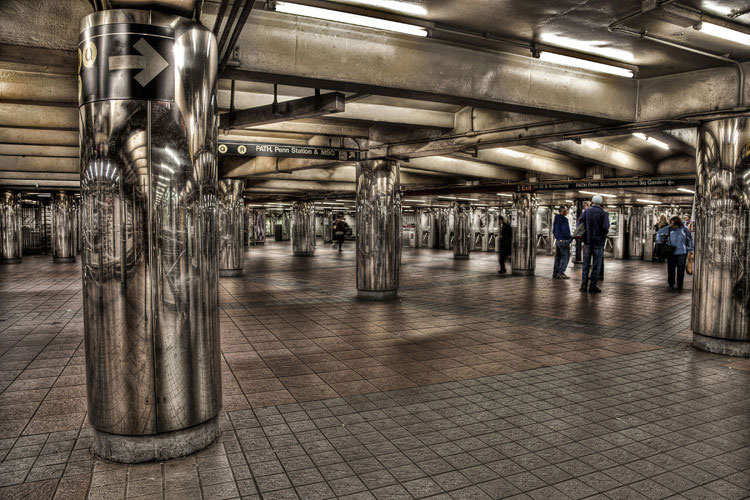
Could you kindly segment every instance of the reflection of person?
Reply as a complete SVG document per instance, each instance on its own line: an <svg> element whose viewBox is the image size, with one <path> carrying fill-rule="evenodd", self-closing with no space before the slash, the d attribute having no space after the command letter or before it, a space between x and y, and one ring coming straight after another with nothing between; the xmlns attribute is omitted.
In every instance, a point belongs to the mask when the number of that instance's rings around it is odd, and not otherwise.
<svg viewBox="0 0 750 500"><path fill-rule="evenodd" d="M506 274L507 270L505 264L512 252L512 228L507 222L504 217L500 216L498 220L500 225L499 230L500 245L499 258L500 267L499 274Z"/></svg>
<svg viewBox="0 0 750 500"><path fill-rule="evenodd" d="M683 289L685 269L688 254L693 252L694 248L693 239L690 230L685 227L680 217L675 216L670 219L669 226L661 229L657 234L657 241L661 241L662 236L667 238L667 244L674 247L674 253L667 258L668 268L668 284L670 289L674 288L676 283L678 291Z"/></svg>
<svg viewBox="0 0 750 500"><path fill-rule="evenodd" d="M604 246L610 226L610 221L607 213L601 206L603 199L599 194L592 197L592 205L586 209L579 220L579 224L584 224L585 230L582 238L584 244L582 278L580 291L586 293L601 293L601 290L597 287L603 260Z"/></svg>
<svg viewBox="0 0 750 500"><path fill-rule="evenodd" d="M553 279L570 279L565 273L570 259L570 247L572 240L572 236L570 230L570 225L567 218L568 210L567 206L561 206L557 215L555 215L553 226L553 235L556 241L556 251L553 270Z"/></svg>
<svg viewBox="0 0 750 500"><path fill-rule="evenodd" d="M342 253L342 247L349 227L345 220L344 220L343 216L338 216L336 221L333 223L334 237L338 242L338 251Z"/></svg>

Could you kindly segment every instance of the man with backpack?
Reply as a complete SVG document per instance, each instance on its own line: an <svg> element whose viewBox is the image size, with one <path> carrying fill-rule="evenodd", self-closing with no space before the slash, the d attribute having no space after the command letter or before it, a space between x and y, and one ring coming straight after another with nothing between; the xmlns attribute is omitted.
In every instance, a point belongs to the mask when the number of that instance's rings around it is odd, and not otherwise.
<svg viewBox="0 0 750 500"><path fill-rule="evenodd" d="M670 289L674 288L676 283L678 290L682 290L683 286L685 270L688 254L694 251L694 247L693 238L690 230L685 227L680 217L674 216L669 220L669 226L663 228L659 230L656 237L657 239L656 251L659 255L659 257L666 258L668 265L668 284Z"/></svg>
<svg viewBox="0 0 750 500"><path fill-rule="evenodd" d="M344 240L349 230L349 227L345 220L343 216L339 216L335 222L333 227L334 233L334 237L338 242L338 251L342 253L342 248Z"/></svg>
<svg viewBox="0 0 750 500"><path fill-rule="evenodd" d="M594 195L592 199L592 205L584 211L578 223L575 234L581 235L584 246L582 276L580 291L584 293L602 293L597 284L603 259L604 247L610 226L609 215L602 209L603 198L599 195Z"/></svg>

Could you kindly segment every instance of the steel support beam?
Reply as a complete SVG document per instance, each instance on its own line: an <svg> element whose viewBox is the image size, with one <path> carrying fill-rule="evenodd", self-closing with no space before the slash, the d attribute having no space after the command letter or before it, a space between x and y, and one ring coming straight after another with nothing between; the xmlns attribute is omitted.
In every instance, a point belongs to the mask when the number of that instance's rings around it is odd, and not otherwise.
<svg viewBox="0 0 750 500"><path fill-rule="evenodd" d="M573 141L566 141L549 143L543 148L556 152L569 155L576 159L587 161L617 170L623 174L651 175L655 173L656 166L644 158L627 151L621 150L597 141L587 139L579 142Z"/></svg>
<svg viewBox="0 0 750 500"><path fill-rule="evenodd" d="M522 181L525 177L521 171L505 169L498 165L494 165L458 158L438 156L429 157L413 158L406 162L401 163L403 167L408 167L412 169L443 173L458 177L468 177L484 179L512 181Z"/></svg>
<svg viewBox="0 0 750 500"><path fill-rule="evenodd" d="M345 96L341 93L333 92L317 96L313 96L290 100L237 111L233 115L229 113L222 114L220 118L220 128L226 130L232 128L243 128L292 120L317 117L333 113L339 113L345 111Z"/></svg>

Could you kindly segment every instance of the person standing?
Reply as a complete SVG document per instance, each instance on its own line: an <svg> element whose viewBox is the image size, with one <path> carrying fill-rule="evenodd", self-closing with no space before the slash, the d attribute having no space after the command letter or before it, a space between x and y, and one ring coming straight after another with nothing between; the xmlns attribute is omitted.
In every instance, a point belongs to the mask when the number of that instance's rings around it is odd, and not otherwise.
<svg viewBox="0 0 750 500"><path fill-rule="evenodd" d="M510 258L512 251L512 227L507 222L504 217L500 216L498 220L500 225L499 230L500 243L499 258L500 267L499 274L507 274L506 261Z"/></svg>
<svg viewBox="0 0 750 500"><path fill-rule="evenodd" d="M570 279L565 273L570 259L570 250L572 239L569 222L567 218L568 210L567 206L561 206L557 215L556 213L553 223L553 235L556 241L556 251L553 269L553 279Z"/></svg>
<svg viewBox="0 0 750 500"><path fill-rule="evenodd" d="M582 276L580 291L586 293L602 293L597 286L602 265L605 241L610 227L609 215L602 209L603 198L599 195L594 195L592 199L592 204L583 214L579 221L580 224L584 224L585 231L582 238L584 246Z"/></svg>
<svg viewBox="0 0 750 500"><path fill-rule="evenodd" d="M342 247L349 228L349 227L344 218L341 214L334 223L334 236L338 243L338 251L342 253Z"/></svg>
<svg viewBox="0 0 750 500"><path fill-rule="evenodd" d="M667 257L668 277L668 284L670 289L674 288L676 283L678 291L683 289L685 269L688 254L694 252L694 244L692 235L689 229L685 227L679 216L673 216L669 222L669 226L662 228L657 234L657 241L662 241L663 237L667 245L674 247L674 251L671 255Z"/></svg>
<svg viewBox="0 0 750 500"><path fill-rule="evenodd" d="M654 226L654 240L651 244L655 246L657 239L657 234L664 228L669 227L669 223L666 215L662 214L657 222ZM662 257L654 255L651 261L657 261L662 263L666 260Z"/></svg>

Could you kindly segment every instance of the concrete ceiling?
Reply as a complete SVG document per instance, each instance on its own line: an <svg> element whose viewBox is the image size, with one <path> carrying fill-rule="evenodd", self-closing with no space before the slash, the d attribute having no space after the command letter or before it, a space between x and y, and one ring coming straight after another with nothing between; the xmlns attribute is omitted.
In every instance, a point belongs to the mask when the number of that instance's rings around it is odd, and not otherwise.
<svg viewBox="0 0 750 500"><path fill-rule="evenodd" d="M348 99L345 112L233 130L222 138L357 147L404 160L402 181L407 188L524 182L528 179L583 179L596 174L621 177L691 173L691 127L716 110L731 110L737 107L737 73L733 64L607 29L610 24L641 9L641 0L468 0L461 2L438 0L406 0L408 13L367 9L371 15L404 15L430 28L430 38L422 39L267 11L264 2L258 1L238 42L239 59L229 61L219 86L219 104L223 113L230 107L231 80L235 80L235 108L242 109L269 104L273 99L273 83L277 83L280 102L312 95L315 87L344 92ZM52 189L77 187L77 91L75 51L79 20L93 9L87 0L5 0L0 3L0 187ZM313 192L352 190L351 168L337 163L323 164L287 159L280 162L282 172L294 172L292 179L271 171L266 158L226 162L224 173L247 178L249 191L289 195ZM629 30L645 30L666 40L743 61L750 60L750 48L709 38L679 19L667 18L659 10L632 16L620 25ZM607 76L558 66L531 57L531 43L539 48L637 67L636 79ZM723 16L727 23L750 22L750 15L733 16L745 7L741 1L689 1L669 7L702 9L707 16ZM361 0L299 0L336 8L363 8ZM212 28L220 2L204 1L200 21ZM669 143L670 150L662 150L631 135L639 130ZM187 13L197 5L190 0L166 0L159 3Z"/></svg>

